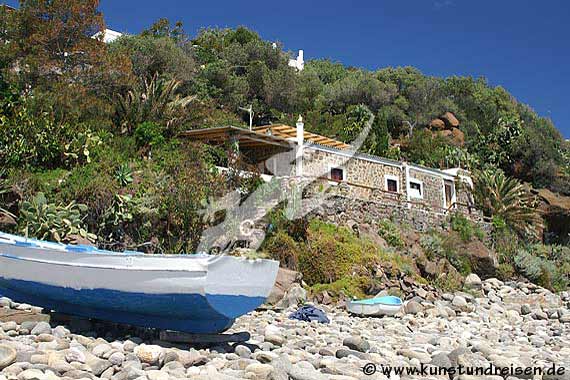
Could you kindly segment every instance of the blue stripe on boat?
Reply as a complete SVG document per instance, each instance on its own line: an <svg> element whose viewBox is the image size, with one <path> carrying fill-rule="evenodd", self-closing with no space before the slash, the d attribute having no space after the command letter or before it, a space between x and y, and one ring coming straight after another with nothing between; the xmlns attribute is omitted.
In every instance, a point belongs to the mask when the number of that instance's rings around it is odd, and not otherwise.
<svg viewBox="0 0 570 380"><path fill-rule="evenodd" d="M74 289L47 285L37 282L0 278L0 294L19 302L31 304L67 314L104 320L144 327L175 330L192 333L210 333L221 332L229 328L237 317L253 310L265 301L265 297L255 297L224 295L176 294L151 294L128 292L104 289Z"/></svg>

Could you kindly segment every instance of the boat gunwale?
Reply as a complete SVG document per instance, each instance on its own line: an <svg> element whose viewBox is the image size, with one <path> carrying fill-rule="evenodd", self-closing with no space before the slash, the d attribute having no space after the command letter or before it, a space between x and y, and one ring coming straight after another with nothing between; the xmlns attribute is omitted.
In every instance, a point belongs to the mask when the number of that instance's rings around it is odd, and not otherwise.
<svg viewBox="0 0 570 380"><path fill-rule="evenodd" d="M196 270L192 269L188 269L150 268L131 266L117 266L76 263L69 263L37 259L17 256L8 254L0 253L0 258L24 261L47 265L51 265L80 268L93 269L103 269L125 271L133 271L156 272L180 272L203 273L207 273L207 269Z"/></svg>
<svg viewBox="0 0 570 380"><path fill-rule="evenodd" d="M88 258L92 257L132 259L134 261L140 259L144 260L157 259L176 260L174 259L187 260L195 260L202 259L205 269L179 268L174 269L170 268L159 268L155 267L151 268L142 266L136 266L132 263L125 265L113 265L111 264L103 265L80 263L69 263L58 261L36 258L24 257L12 254L0 252L0 257L49 265L55 265L86 268L122 270L141 271L185 272L202 272L207 273L208 266L223 258L228 258L236 262L249 263L253 264L258 263L272 262L275 260L257 259L250 259L241 257L229 256L217 256L201 254L184 254L176 255L148 254L142 253L135 255L127 255L110 253L78 252L51 249L35 246L24 247L11 244L6 244L0 241L0 247L3 245L25 249L32 249L41 251L47 255L58 254L66 254L70 255L83 254Z"/></svg>

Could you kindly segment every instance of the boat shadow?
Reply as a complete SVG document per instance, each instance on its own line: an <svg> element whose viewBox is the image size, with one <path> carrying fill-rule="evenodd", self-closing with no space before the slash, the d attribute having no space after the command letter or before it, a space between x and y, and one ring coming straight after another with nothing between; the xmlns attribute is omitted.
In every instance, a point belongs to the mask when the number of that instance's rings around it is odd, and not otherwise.
<svg viewBox="0 0 570 380"><path fill-rule="evenodd" d="M207 334L192 334L183 332L139 327L101 320L84 318L55 312L49 312L51 326L60 325L65 326L73 334L97 339L102 338L109 342L130 340L137 344L148 344L157 345L166 348L177 348L185 350L190 348L201 349L207 348L218 353L232 353L240 345L249 347L253 352L260 347L247 343L251 338L250 332L246 332Z"/></svg>

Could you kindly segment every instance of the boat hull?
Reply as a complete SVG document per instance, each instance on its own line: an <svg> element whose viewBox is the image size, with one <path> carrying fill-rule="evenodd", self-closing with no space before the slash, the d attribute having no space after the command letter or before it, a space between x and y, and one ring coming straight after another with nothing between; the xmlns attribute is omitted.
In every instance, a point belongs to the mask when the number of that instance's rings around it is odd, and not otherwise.
<svg viewBox="0 0 570 380"><path fill-rule="evenodd" d="M369 317L390 316L394 316L402 309L403 305L402 301L396 297L387 296L374 299L355 301L348 301L346 305L347 310L352 314Z"/></svg>
<svg viewBox="0 0 570 380"><path fill-rule="evenodd" d="M266 260L254 261L231 257L196 256L122 255L104 252L69 252L66 248L35 243L31 246L0 241L0 294L18 301L69 314L144 327L164 329L195 333L217 333L228 329L236 318L253 310L264 302L273 287L279 263Z"/></svg>

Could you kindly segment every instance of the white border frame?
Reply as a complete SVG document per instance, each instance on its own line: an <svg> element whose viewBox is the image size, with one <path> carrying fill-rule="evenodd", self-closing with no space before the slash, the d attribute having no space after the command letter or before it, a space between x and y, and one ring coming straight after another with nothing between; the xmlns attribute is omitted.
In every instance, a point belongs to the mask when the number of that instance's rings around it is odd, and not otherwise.
<svg viewBox="0 0 570 380"><path fill-rule="evenodd" d="M395 193L394 191L395 194L399 194L401 189L400 182L400 177L390 174L385 174L384 177L384 187L385 191L389 192L393 193L392 192L388 190L388 180L395 180L397 185L397 189Z"/></svg>
<svg viewBox="0 0 570 380"><path fill-rule="evenodd" d="M329 180L329 183L334 184L336 184L340 183L332 179L331 175L331 171L333 168L342 170L343 174L342 182L346 182L347 178L347 172L346 167L345 167L341 165L337 165L329 163L328 166L328 171L327 176Z"/></svg>
<svg viewBox="0 0 570 380"><path fill-rule="evenodd" d="M410 178L408 182L409 186L408 191L408 193L411 198L418 199L424 199L425 189L423 182L415 178ZM414 183L418 183L420 186L420 196L416 196L416 195L411 193L412 188L411 187L412 182Z"/></svg>
<svg viewBox="0 0 570 380"><path fill-rule="evenodd" d="M457 191L455 181L447 180L448 179L443 179L442 189L443 191L443 201L444 209L449 210L447 209L451 206L447 204L447 202L445 190L445 182L447 181L452 182L452 186L453 193L451 201L451 205L455 205L457 201Z"/></svg>

